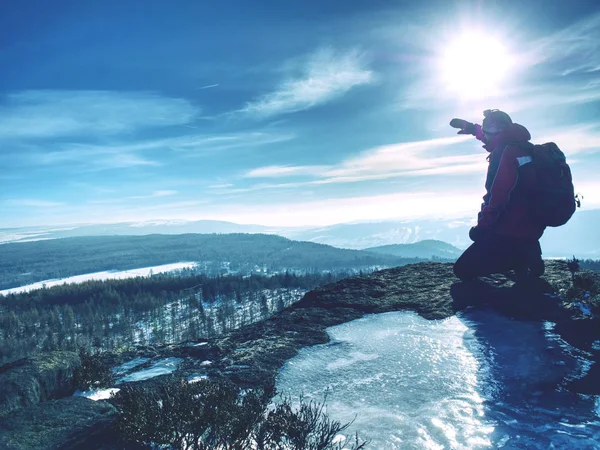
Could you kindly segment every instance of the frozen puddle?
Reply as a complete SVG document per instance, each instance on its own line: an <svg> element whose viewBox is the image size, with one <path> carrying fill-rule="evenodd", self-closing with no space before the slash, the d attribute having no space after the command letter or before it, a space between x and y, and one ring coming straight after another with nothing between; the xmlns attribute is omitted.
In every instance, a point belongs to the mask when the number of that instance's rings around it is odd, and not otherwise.
<svg viewBox="0 0 600 450"><path fill-rule="evenodd" d="M122 375L136 367L150 361L150 358L142 357L137 357L137 358L122 364L119 366L113 368L112 371L114 375Z"/></svg>
<svg viewBox="0 0 600 450"><path fill-rule="evenodd" d="M163 375L169 374L175 371L182 360L181 358L170 357L154 362L149 368L132 373L118 380L116 384L131 382L141 381Z"/></svg>
<svg viewBox="0 0 600 450"><path fill-rule="evenodd" d="M493 429L484 416L483 399L477 385L479 363L465 343L465 338L469 339L469 329L457 318L433 322L427 321L414 314L402 313L389 313L367 317L328 329L332 343L304 349L284 367L278 378L277 391L301 393L320 402L328 390L327 411L332 417L345 423L356 419L351 429L358 431L362 437L371 440L371 448L419 448L475 448L489 446L491 442L489 436Z"/></svg>
<svg viewBox="0 0 600 450"><path fill-rule="evenodd" d="M484 311L441 321L428 321L412 313L395 312L370 316L327 329L332 341L328 344L305 348L284 366L277 378L277 391L297 397L301 392L306 398L322 401L327 392L327 411L331 418L345 423L355 421L346 432L350 436L356 431L371 442L367 448L381 449L580 448L600 448L600 427L596 413L598 401L592 398L586 399L555 387L568 375L580 372L584 361L540 324L514 321Z"/></svg>

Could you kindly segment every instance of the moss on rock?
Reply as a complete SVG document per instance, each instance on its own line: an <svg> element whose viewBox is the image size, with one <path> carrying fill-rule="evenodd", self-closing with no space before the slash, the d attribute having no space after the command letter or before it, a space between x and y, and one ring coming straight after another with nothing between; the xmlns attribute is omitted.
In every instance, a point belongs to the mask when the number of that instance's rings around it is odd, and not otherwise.
<svg viewBox="0 0 600 450"><path fill-rule="evenodd" d="M41 354L16 361L0 367L0 417L3 417L17 409L34 405L43 401L71 395L73 391L72 380L74 372L82 364L76 352L62 351L56 351Z"/></svg>

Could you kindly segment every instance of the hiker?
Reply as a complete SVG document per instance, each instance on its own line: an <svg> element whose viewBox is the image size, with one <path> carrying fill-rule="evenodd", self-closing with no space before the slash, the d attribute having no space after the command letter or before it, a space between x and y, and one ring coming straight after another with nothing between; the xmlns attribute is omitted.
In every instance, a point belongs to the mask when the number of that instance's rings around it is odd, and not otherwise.
<svg viewBox="0 0 600 450"><path fill-rule="evenodd" d="M454 264L454 272L457 277L464 281L496 273L505 273L514 269L517 282L532 277L540 277L544 272L545 268L539 241L545 229L545 225L536 220L531 212L531 193L535 187L536 175L533 167L529 141L531 137L529 131L523 126L513 122L507 113L499 110L485 110L482 125L474 124L461 119L453 119L449 125L460 129L457 134L471 134L484 143L483 148L489 152L488 159L489 163L485 185L486 192L476 226L471 228L469 235L473 243Z"/></svg>

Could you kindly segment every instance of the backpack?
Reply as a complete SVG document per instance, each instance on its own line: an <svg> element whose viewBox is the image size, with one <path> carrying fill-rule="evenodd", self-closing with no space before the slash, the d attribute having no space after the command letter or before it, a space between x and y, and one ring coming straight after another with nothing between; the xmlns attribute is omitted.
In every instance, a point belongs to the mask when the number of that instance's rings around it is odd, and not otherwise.
<svg viewBox="0 0 600 450"><path fill-rule="evenodd" d="M553 141L539 145L531 144L531 152L533 168L536 174L536 186L531 194L531 208L534 216L539 223L551 227L557 227L566 224L580 205L579 199L575 196L570 167L567 163L565 155Z"/></svg>

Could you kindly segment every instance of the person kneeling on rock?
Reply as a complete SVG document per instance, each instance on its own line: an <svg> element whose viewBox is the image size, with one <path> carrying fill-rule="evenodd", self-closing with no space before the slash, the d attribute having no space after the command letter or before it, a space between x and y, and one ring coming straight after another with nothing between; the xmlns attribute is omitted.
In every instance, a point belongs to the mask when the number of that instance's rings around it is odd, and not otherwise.
<svg viewBox="0 0 600 450"><path fill-rule="evenodd" d="M473 243L454 264L454 272L457 277L464 281L496 273L505 273L513 269L518 282L530 277L538 277L543 275L545 268L539 241L545 229L532 215L529 207L530 195L536 182L534 171L527 166L532 160L523 144L531 139L529 131L523 126L512 121L508 114L499 110L485 110L482 125L474 124L462 119L453 119L449 124L455 128L460 128L459 134L471 134L484 143L483 148L490 152L488 159L489 163L485 185L486 191L476 226L470 229L469 236Z"/></svg>

